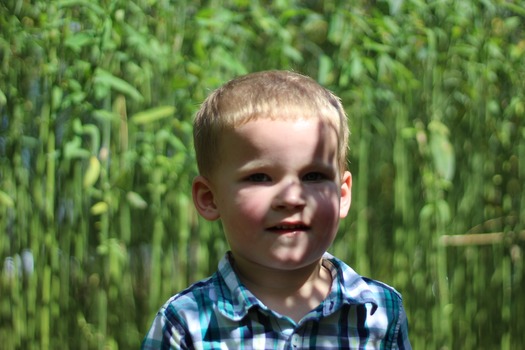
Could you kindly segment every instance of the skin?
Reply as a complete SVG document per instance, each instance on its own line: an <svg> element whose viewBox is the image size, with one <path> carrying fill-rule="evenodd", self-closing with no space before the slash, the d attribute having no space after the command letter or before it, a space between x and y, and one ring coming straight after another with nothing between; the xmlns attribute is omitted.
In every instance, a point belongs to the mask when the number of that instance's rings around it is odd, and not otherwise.
<svg viewBox="0 0 525 350"><path fill-rule="evenodd" d="M350 172L339 170L337 148L337 133L328 123L314 119L288 119L280 120L256 119L226 132L221 136L220 153L220 165L209 177L197 176L193 183L193 197L196 208L203 217L209 220L221 220L241 281L267 306L297 322L325 299L330 290L331 276L321 265L322 256L332 243L336 235L340 219L346 216L350 207L352 178Z"/></svg>

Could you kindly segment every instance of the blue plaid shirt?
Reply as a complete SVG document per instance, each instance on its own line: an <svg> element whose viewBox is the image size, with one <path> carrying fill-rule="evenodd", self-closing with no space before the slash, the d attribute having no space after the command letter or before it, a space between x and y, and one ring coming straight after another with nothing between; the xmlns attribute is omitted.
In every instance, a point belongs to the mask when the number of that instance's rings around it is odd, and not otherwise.
<svg viewBox="0 0 525 350"><path fill-rule="evenodd" d="M323 349L411 349L408 337L408 327L401 296L392 288L379 282L361 277L352 269L340 260L327 253L323 256L323 265L331 271L333 281L331 291L326 299L297 323L288 317L279 314L271 310L255 297L239 280L232 267L229 253L220 261L218 271L212 276L195 284L168 300L158 313L149 331L142 344L142 349Z"/></svg>

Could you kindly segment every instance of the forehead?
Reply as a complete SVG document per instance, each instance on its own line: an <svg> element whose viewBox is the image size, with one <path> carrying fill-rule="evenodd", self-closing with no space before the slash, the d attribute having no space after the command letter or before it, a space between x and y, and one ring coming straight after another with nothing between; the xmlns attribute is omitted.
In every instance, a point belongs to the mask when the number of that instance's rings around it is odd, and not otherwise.
<svg viewBox="0 0 525 350"><path fill-rule="evenodd" d="M311 119L287 119L281 120L257 119L226 130L219 144L220 150L220 157L223 161L253 158L261 158L278 161L284 159L291 161L298 159L306 163L310 159L322 160L330 163L336 161L338 148L338 134L332 125L321 120Z"/></svg>

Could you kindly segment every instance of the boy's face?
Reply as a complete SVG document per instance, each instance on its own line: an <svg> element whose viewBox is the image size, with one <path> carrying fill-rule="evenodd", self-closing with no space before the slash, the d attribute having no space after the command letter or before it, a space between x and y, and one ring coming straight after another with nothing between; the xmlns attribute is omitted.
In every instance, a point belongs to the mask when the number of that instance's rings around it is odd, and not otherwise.
<svg viewBox="0 0 525 350"><path fill-rule="evenodd" d="M329 124L316 119L280 120L258 119L221 134L220 163L210 178L198 177L194 183L193 193L197 208L204 217L211 220L220 218L228 241L236 262L256 264L270 269L291 270L317 262L332 243L337 232L339 219L346 216L350 205L351 176L349 172L341 173L338 164L338 144L337 133Z"/></svg>

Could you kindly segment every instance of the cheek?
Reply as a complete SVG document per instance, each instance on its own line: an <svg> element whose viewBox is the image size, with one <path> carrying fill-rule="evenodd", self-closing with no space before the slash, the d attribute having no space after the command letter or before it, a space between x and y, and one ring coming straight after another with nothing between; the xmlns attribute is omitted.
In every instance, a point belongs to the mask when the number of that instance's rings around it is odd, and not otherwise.
<svg viewBox="0 0 525 350"><path fill-rule="evenodd" d="M314 199L316 211L318 215L322 216L324 220L329 220L331 221L339 219L339 214L340 200L338 192L332 188L325 188L325 189L317 191L312 196L313 200Z"/></svg>
<svg viewBox="0 0 525 350"><path fill-rule="evenodd" d="M256 236L252 233L257 231L259 228L264 227L264 221L266 213L257 197L244 195L238 193L232 194L228 209L221 217L223 226L229 245L234 250L243 249L243 245L249 244L253 244L253 240Z"/></svg>
<svg viewBox="0 0 525 350"><path fill-rule="evenodd" d="M244 190L236 192L233 199L236 213L239 217L239 219L250 220L260 220L264 217L268 210L269 206L267 199L268 196L262 191Z"/></svg>
<svg viewBox="0 0 525 350"><path fill-rule="evenodd" d="M314 186L310 189L311 195L318 203L322 203L323 205L332 207L339 206L340 198L340 194L339 190L335 184L323 186Z"/></svg>

